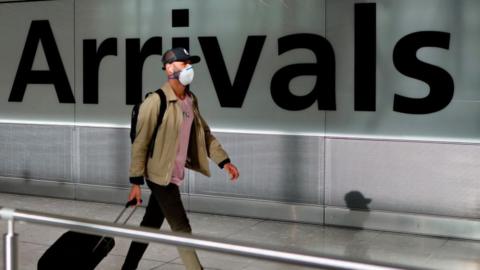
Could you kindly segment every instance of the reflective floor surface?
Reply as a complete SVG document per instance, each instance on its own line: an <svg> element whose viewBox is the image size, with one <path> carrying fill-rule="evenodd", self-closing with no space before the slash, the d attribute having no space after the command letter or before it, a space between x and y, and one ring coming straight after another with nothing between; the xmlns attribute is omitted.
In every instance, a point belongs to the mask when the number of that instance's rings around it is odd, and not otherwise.
<svg viewBox="0 0 480 270"><path fill-rule="evenodd" d="M480 242L385 232L322 226L318 225L292 223L195 213L188 213L194 234L263 245L295 251L304 251L337 256L348 259L398 264L429 269L462 270L480 270ZM123 206L108 204L57 199L0 193L0 206L107 221L112 221ZM66 229L55 228L17 222L15 229L19 236L19 269L36 269L37 260L45 251ZM206 269L245 270L269 270L312 269L308 268L248 258L228 255L198 250L199 257ZM172 270L184 269L175 247L157 244L150 244L138 269ZM116 246L96 269L120 269L130 242L128 239L116 238ZM138 225L145 210L141 207L127 224ZM2 235L6 230L6 221L0 221L0 231ZM3 269L3 244L0 248L0 269ZM161 230L170 230L166 222Z"/></svg>

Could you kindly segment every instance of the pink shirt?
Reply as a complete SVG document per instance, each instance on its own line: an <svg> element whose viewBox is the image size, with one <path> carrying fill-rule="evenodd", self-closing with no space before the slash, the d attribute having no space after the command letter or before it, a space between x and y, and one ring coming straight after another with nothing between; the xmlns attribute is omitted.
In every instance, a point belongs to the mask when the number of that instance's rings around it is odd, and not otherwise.
<svg viewBox="0 0 480 270"><path fill-rule="evenodd" d="M179 137L179 143L176 157L173 169L172 177L171 182L179 186L183 182L184 176L184 171L188 148L190 133L194 115L193 112L192 98L190 96L186 95L184 100L178 99L178 101L183 112L183 121L181 125Z"/></svg>

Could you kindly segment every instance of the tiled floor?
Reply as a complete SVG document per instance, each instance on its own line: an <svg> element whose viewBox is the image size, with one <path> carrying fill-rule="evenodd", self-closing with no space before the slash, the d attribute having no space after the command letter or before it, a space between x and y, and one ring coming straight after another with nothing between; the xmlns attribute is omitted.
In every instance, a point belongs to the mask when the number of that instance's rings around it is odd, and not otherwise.
<svg viewBox="0 0 480 270"><path fill-rule="evenodd" d="M346 258L389 263L432 269L459 270L480 270L480 242L420 236L376 231L360 230L312 225L193 213L188 214L195 234L270 246L297 251L303 250L309 252L338 256ZM0 193L0 206L108 221L113 219L123 206L117 205L17 195ZM16 231L19 235L19 269L36 269L36 262L46 249L66 230L55 228L16 222ZM300 267L248 258L227 255L199 250L198 253L203 265L208 269L243 270L271 270L310 269L304 267ZM175 247L151 243L144 256L139 269L171 270L184 269ZM115 247L96 269L120 269L131 240L117 238ZM144 211L141 207L128 224L134 225L138 224ZM0 233L4 233L6 229L6 221L0 221ZM3 269L3 244L0 256L0 269ZM165 223L161 230L170 230Z"/></svg>

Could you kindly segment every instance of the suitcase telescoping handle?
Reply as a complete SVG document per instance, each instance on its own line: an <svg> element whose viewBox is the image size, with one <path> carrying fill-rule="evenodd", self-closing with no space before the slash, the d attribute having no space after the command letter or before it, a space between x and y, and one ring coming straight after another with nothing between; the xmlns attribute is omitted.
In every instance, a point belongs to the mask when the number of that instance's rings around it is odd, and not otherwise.
<svg viewBox="0 0 480 270"><path fill-rule="evenodd" d="M117 223L119 219L123 216L124 212L131 206L134 206L134 208L127 217L122 224L126 224L128 220L129 220L136 210L137 208L137 201L135 198L127 202L125 206L120 213L116 218L113 223ZM103 236L98 242L95 246L92 252L96 252L95 251L100 244L105 238L105 236Z"/></svg>
<svg viewBox="0 0 480 270"><path fill-rule="evenodd" d="M133 198L133 199L127 202L125 206L125 208L127 208L131 206L133 206L137 204L137 202L136 198Z"/></svg>
<svg viewBox="0 0 480 270"><path fill-rule="evenodd" d="M124 224L128 221L135 211L137 207L136 208L137 202L137 201L135 198L127 202L125 206L119 214L114 221L114 223L117 223L119 219L123 216L124 212L131 206L135 206L134 208L124 221L123 224Z"/></svg>

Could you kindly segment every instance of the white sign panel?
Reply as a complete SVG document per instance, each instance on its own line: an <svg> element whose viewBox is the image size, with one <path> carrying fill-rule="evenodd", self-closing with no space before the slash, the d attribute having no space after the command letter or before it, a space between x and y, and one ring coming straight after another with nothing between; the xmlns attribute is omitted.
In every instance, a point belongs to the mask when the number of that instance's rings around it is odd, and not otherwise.
<svg viewBox="0 0 480 270"><path fill-rule="evenodd" d="M173 1L91 0L75 1L71 0L22 3L0 3L0 33L6 38L1 42L2 72L0 76L0 121L41 121L62 123L128 126L131 105L140 101L145 93L159 88L166 80L161 61L161 54L170 47L183 46L203 59L195 67L195 79L190 89L200 98L200 108L212 127L227 130L255 132L259 131L344 136L391 137L477 141L480 127L477 123L480 110L478 104L480 79L475 72L479 70L480 20L477 15L480 10L480 2L473 0L378 1L260 0L177 0Z"/></svg>
<svg viewBox="0 0 480 270"><path fill-rule="evenodd" d="M0 57L1 61L0 84L0 121L40 121L64 123L70 123L74 121L74 106L72 102L74 87L74 39L73 0L71 1L51 1L39 3L0 3L0 34L2 38L0 42ZM59 100L57 90L69 92L67 100ZM55 88L53 82L57 82L62 89ZM23 70L19 70L20 65L24 66ZM55 71L50 68L53 64Z"/></svg>

